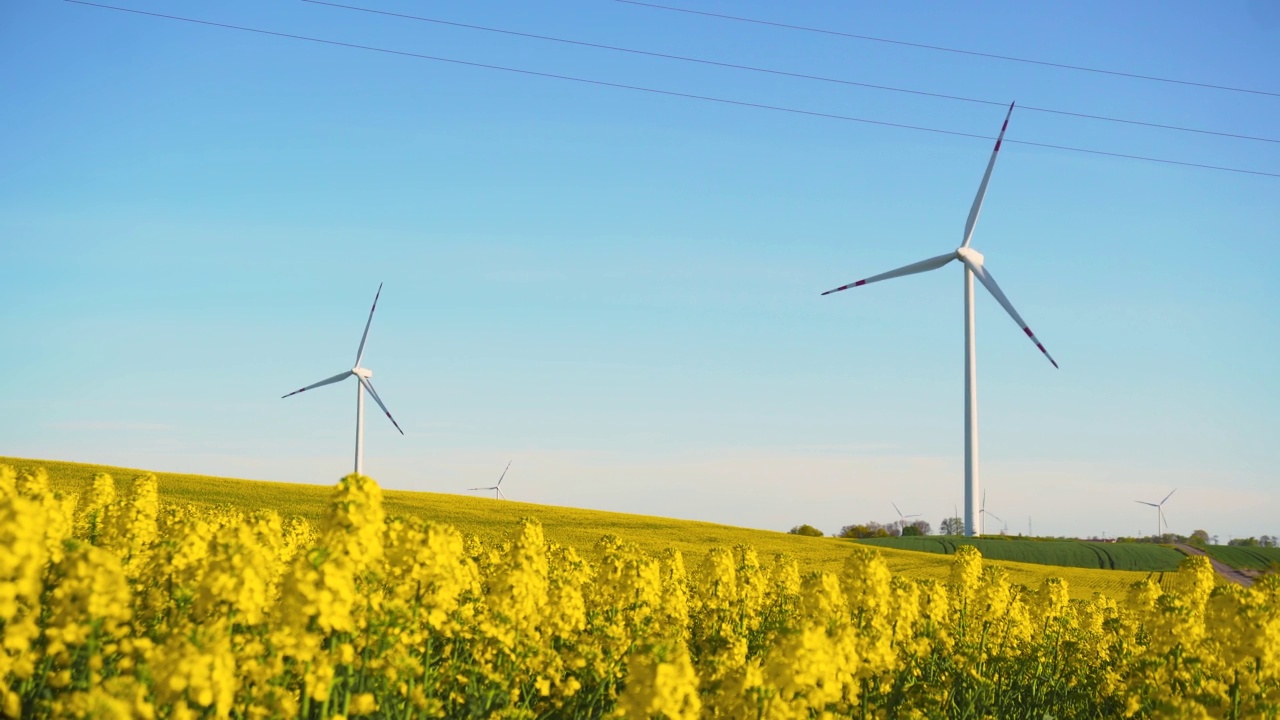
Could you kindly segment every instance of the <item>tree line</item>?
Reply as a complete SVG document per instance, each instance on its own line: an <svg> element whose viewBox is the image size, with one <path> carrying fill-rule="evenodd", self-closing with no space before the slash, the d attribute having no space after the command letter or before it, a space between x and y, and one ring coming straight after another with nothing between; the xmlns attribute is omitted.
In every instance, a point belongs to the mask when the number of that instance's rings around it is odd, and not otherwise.
<svg viewBox="0 0 1280 720"><path fill-rule="evenodd" d="M909 522L899 520L885 523L871 521L843 526L839 532L833 534L834 537L849 538L871 538L925 536L933 532L931 524L924 520L916 520ZM963 521L959 518L945 518L941 523L940 533L946 535L963 533ZM808 524L801 524L790 529L788 534L817 537L825 535L822 531Z"/></svg>

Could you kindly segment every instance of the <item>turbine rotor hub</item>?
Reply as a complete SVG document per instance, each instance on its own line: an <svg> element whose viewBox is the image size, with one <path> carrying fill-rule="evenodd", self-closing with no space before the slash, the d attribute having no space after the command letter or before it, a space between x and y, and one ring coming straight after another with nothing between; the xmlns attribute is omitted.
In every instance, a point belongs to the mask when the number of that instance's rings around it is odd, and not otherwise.
<svg viewBox="0 0 1280 720"><path fill-rule="evenodd" d="M352 374L362 378L370 378L372 375L372 371L368 369L360 367L352 368Z"/></svg>
<svg viewBox="0 0 1280 720"><path fill-rule="evenodd" d="M961 247L956 250L956 257L962 261L979 265L983 264L984 258L983 254L971 247Z"/></svg>

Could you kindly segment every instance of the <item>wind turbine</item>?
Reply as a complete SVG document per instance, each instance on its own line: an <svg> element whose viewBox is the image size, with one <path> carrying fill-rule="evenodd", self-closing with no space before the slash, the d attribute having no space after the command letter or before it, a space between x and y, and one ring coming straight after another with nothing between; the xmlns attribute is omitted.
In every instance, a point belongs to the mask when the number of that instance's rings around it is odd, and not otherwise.
<svg viewBox="0 0 1280 720"><path fill-rule="evenodd" d="M1135 501L1135 502L1157 508L1158 528L1157 537L1162 537L1164 520L1162 509L1163 504L1169 499L1176 490L1176 488L1158 503L1154 503L1143 501Z"/></svg>
<svg viewBox="0 0 1280 720"><path fill-rule="evenodd" d="M380 284L358 348L357 355L353 368L285 395L284 398L325 385L339 382L353 375L358 379L357 388L356 437L355 450L355 473L362 474L364 419L364 391L366 390L400 433L404 434L374 389L370 379L373 372L360 366L372 319L382 287Z"/></svg>
<svg viewBox="0 0 1280 720"><path fill-rule="evenodd" d="M974 292L973 278L977 278L1036 346L1054 366L1058 366L1007 298L985 266L983 255L970 246L988 185L1013 108L1011 104L967 219L961 246L954 251L848 284L822 293L826 295L880 281L938 269L958 259L964 267L965 348L965 534L971 536L977 531L978 515L978 437Z"/></svg>
<svg viewBox="0 0 1280 720"><path fill-rule="evenodd" d="M906 519L916 517L920 517L920 514L916 514L904 515L896 505L896 504L891 502L892 507L893 506L899 517L900 529L907 527Z"/></svg>
<svg viewBox="0 0 1280 720"><path fill-rule="evenodd" d="M502 494L500 487L502 481L511 464L510 460L508 464L504 469L498 481L495 485L496 486L468 488L468 491L491 490L495 490L495 499L505 499L505 495Z"/></svg>
<svg viewBox="0 0 1280 720"><path fill-rule="evenodd" d="M981 496L981 505L979 513L981 518L980 523L980 534L985 534L985 521L986 517L991 517L1003 523L1002 519L990 512L985 510L985 501L987 493L984 489Z"/></svg>

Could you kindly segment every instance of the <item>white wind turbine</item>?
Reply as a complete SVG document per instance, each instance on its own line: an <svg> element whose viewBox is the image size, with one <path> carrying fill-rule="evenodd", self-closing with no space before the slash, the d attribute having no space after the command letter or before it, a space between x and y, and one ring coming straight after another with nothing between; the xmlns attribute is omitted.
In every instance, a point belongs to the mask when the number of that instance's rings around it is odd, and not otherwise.
<svg viewBox="0 0 1280 720"><path fill-rule="evenodd" d="M1135 502L1157 508L1158 529L1157 537L1163 537L1163 528L1166 524L1163 516L1162 507L1165 502L1176 492L1176 488L1158 503L1154 503L1143 501L1135 501Z"/></svg>
<svg viewBox="0 0 1280 720"><path fill-rule="evenodd" d="M511 464L510 460L508 464L504 469L500 477L495 486L468 488L468 491L493 490L495 491L495 499L505 499L505 494L504 496L499 488L504 477Z"/></svg>
<svg viewBox="0 0 1280 720"><path fill-rule="evenodd" d="M965 348L965 534L971 536L976 533L979 520L978 495L978 432L973 277L977 278L1053 365L1058 366L1015 309L986 268L983 255L969 246L972 238L992 172L1013 108L1011 104L966 222L962 245L954 251L848 284L823 293L825 295L880 281L938 269L958 259L964 266Z"/></svg>
<svg viewBox="0 0 1280 720"><path fill-rule="evenodd" d="M920 514L916 514L904 515L900 510L896 504L891 502L892 507L893 506L899 517L900 529L907 526L906 519L911 518L920 517Z"/></svg>
<svg viewBox="0 0 1280 720"><path fill-rule="evenodd" d="M985 509L985 501L987 493L984 489L981 496L981 505L979 513L981 518L980 523L980 534L985 534L985 519L989 517L993 518L1000 522L1004 522L1002 519Z"/></svg>
<svg viewBox="0 0 1280 720"><path fill-rule="evenodd" d="M364 391L366 390L401 434L404 434L374 389L370 380L372 372L360 365L372 319L382 287L380 284L359 345L356 360L353 368L331 377L287 394L284 398L312 389L344 380L351 375L358 379L357 390L356 437L355 450L355 473L362 474L364 422L363 424L364 402Z"/></svg>

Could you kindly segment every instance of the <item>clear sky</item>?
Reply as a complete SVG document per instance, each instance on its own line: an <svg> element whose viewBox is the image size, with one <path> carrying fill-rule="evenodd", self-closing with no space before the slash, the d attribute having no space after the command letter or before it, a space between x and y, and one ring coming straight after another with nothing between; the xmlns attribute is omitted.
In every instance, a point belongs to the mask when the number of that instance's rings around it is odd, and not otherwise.
<svg viewBox="0 0 1280 720"><path fill-rule="evenodd" d="M826 297L820 291L956 248L992 142L739 107L245 33L59 2L12 0L0 6L0 317L0 454L329 485L351 468L354 383L280 400L280 395L350 367L374 290L386 282L364 361L406 437L372 410L366 432L366 471L388 487L453 493L493 481L509 459L509 498L779 529L893 519L891 502L936 524L962 502L963 279L959 266ZM987 294L977 299L982 475L990 509L1016 533L1106 535L1155 532L1154 510L1134 503L1178 490L1165 508L1172 530L1232 536L1280 533L1280 243L1280 180L1007 144L1000 155L973 246L1062 367L1055 371ZM1280 97L1157 83L751 25L600 0L546 3L359 0L367 6L454 21L928 91L1279 138ZM1280 10L1274 2L878 3L685 2L682 6L919 42L1280 93ZM744 72L371 15L296 1L118 0L128 7L436 56L992 136L1004 109ZM1280 145L1017 111L1008 138L1280 173Z"/></svg>

